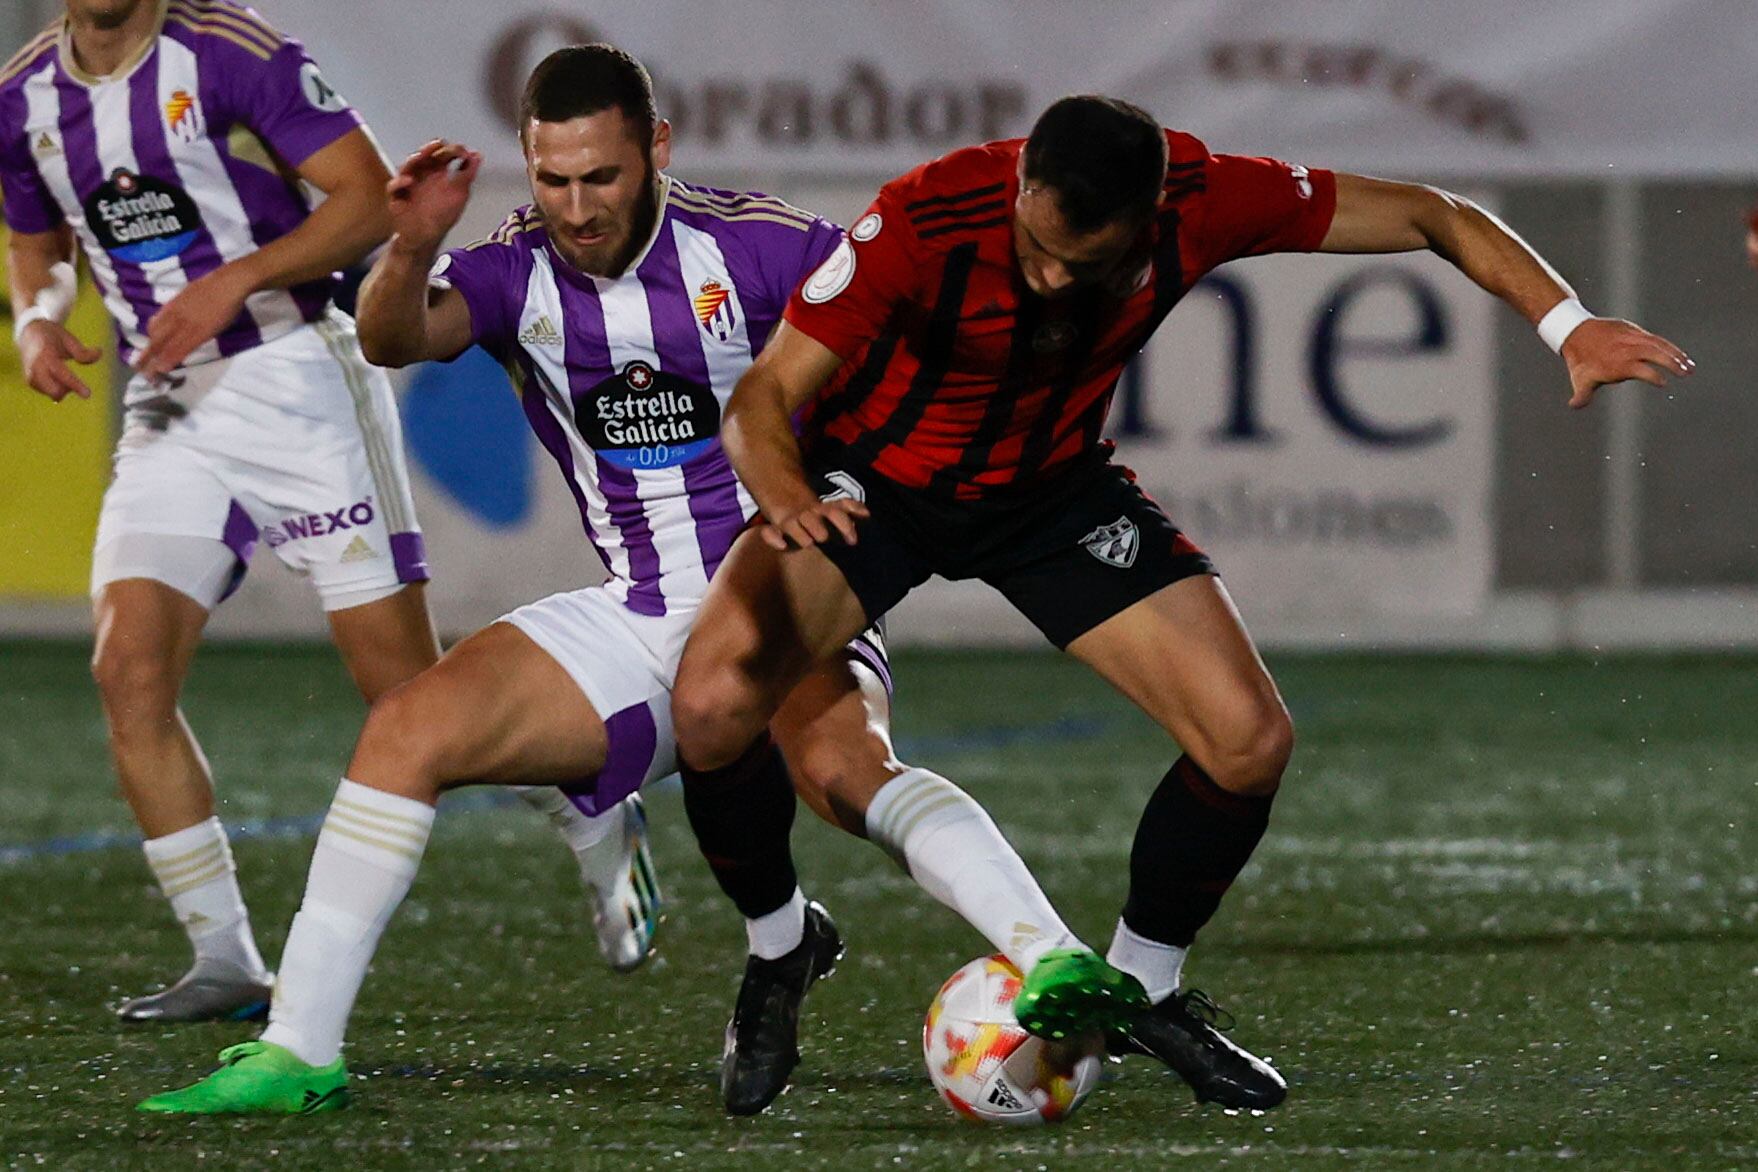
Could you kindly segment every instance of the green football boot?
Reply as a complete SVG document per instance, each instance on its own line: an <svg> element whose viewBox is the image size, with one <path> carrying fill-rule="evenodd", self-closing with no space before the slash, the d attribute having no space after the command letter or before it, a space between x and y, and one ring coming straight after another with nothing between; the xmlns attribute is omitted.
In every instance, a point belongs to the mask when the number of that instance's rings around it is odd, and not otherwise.
<svg viewBox="0 0 1758 1172"><path fill-rule="evenodd" d="M1028 1033L1052 1041L1062 1041L1095 1031L1122 1031L1149 1008L1146 993L1138 979L1112 966L1098 954L1086 948L1061 948L1045 953L1025 975L1014 1003L1015 1018Z"/></svg>
<svg viewBox="0 0 1758 1172"><path fill-rule="evenodd" d="M346 1104L348 1074L340 1058L324 1067L311 1066L280 1045L254 1041L228 1047L220 1053L221 1068L191 1086L149 1097L137 1104L137 1110L156 1113L185 1114L311 1114L340 1108Z"/></svg>

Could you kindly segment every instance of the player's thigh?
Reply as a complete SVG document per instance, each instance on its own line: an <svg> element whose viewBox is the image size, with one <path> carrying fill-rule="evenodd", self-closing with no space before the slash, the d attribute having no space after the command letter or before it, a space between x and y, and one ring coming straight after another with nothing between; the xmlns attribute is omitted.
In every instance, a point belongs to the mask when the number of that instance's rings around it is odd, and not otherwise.
<svg viewBox="0 0 1758 1172"><path fill-rule="evenodd" d="M349 767L350 779L395 792L435 789L466 782L529 784L572 782L597 771L606 759L606 735L603 721L565 668L520 628L499 621L459 643L430 668L385 694L374 704Z"/></svg>
<svg viewBox="0 0 1758 1172"><path fill-rule="evenodd" d="M852 648L811 670L789 694L769 726L787 762L799 796L822 819L860 836L865 834L865 812L875 792L901 771L891 740L891 698L886 675Z"/></svg>
<svg viewBox="0 0 1758 1172"><path fill-rule="evenodd" d="M836 565L818 549L777 552L749 530L736 541L711 583L679 663L672 705L681 750L690 758L693 740L735 751L757 735L794 687L815 665L834 654L869 623L861 604Z"/></svg>
<svg viewBox="0 0 1758 1172"><path fill-rule="evenodd" d="M1292 728L1279 693L1219 578L1205 574L1182 579L1131 605L1073 640L1066 649L1120 690L1166 730L1223 787L1247 792L1273 789L1292 748Z"/></svg>
<svg viewBox="0 0 1758 1172"><path fill-rule="evenodd" d="M360 692L369 703L433 665L441 654L425 595L425 582L415 582L397 587L389 595L364 604L326 612L332 638L345 665Z"/></svg>

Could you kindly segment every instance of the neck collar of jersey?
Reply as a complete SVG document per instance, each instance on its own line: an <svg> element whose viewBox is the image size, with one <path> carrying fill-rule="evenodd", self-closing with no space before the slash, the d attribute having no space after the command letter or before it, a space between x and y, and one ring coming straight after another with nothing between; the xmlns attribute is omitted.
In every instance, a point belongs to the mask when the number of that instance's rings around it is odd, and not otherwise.
<svg viewBox="0 0 1758 1172"><path fill-rule="evenodd" d="M142 40L110 74L100 76L89 73L78 65L72 39L72 27L70 18L63 18L58 50L61 67L70 78L86 86L95 86L126 78L144 61L156 45L166 22L169 0L158 0L153 26Z"/></svg>

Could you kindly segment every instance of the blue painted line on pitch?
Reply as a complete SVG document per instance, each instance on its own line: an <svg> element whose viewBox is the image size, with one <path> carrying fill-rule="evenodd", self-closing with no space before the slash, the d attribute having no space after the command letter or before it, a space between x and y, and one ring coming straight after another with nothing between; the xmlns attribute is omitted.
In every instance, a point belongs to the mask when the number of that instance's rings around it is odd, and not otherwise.
<svg viewBox="0 0 1758 1172"><path fill-rule="evenodd" d="M1112 722L1103 718L1066 717L1042 724L1016 727L1000 726L941 735L933 734L897 737L898 752L905 760L1090 739L1108 731ZM98 831L0 847L0 868L35 860L121 849L138 849L141 841L138 831ZM233 842L300 839L316 836L328 811L247 821L226 827ZM482 790L445 799L444 812L449 817L463 813L476 813L517 804L518 799L504 791ZM676 783L667 778L661 785Z"/></svg>

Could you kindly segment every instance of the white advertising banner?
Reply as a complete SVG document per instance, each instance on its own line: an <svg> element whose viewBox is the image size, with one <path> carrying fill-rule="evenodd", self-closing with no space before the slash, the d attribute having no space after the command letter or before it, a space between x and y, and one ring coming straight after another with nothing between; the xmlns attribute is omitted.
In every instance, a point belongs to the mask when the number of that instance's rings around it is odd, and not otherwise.
<svg viewBox="0 0 1758 1172"><path fill-rule="evenodd" d="M575 40L607 39L642 57L656 77L662 112L675 123L680 167L741 174L891 175L967 142L1026 134L1037 111L1063 93L1100 91L1139 102L1161 119L1232 153L1267 154L1340 169L1435 175L1748 175L1758 172L1758 140L1741 110L1758 87L1758 20L1750 3L1725 0L1507 0L1118 0L1086 4L1055 0L773 0L704 4L680 0L525 0L490 5L473 0L259 0L267 19L307 42L333 84L361 108L392 152L399 154L438 134L484 149L493 168L520 167L514 128L519 91L531 67L550 49Z"/></svg>
<svg viewBox="0 0 1758 1172"><path fill-rule="evenodd" d="M1278 626L1352 625L1379 616L1454 616L1475 613L1488 598L1494 566L1490 517L1494 427L1492 317L1498 305L1439 258L1425 254L1407 257L1276 257L1236 263L1205 279L1172 314L1121 394L1112 416L1121 459L1215 561L1243 609Z"/></svg>

